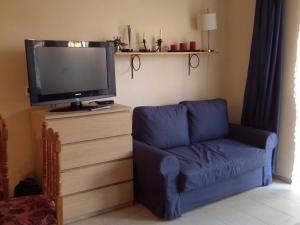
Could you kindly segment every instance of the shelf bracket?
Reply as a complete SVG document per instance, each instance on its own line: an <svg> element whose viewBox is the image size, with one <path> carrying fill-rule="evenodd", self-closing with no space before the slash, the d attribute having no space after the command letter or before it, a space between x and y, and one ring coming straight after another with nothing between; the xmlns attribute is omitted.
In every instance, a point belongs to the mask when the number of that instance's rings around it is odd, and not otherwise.
<svg viewBox="0 0 300 225"><path fill-rule="evenodd" d="M134 71L139 71L141 66L141 62L140 57L138 54L132 54L130 59L131 75L131 79L135 78L134 77ZM138 67L135 67L134 63L135 59L136 57L138 60Z"/></svg>
<svg viewBox="0 0 300 225"><path fill-rule="evenodd" d="M141 67L141 61L140 56L143 55L187 55L188 57L188 73L189 77L191 73L191 68L194 69L199 67L200 61L199 54L204 54L204 53L208 54L208 53L212 54L213 52L214 54L218 52L214 52L197 51L193 52L146 52L120 52L115 54L117 55L121 55L130 56L130 61L131 79L135 78L134 77L134 73L135 71L139 71ZM196 58L196 60L193 60L193 58Z"/></svg>
<svg viewBox="0 0 300 225"><path fill-rule="evenodd" d="M190 77L191 68L192 68L194 69L199 67L200 61L198 54L189 54L188 57L188 74ZM195 57L196 57L197 61L196 65L193 65L192 62L192 58Z"/></svg>

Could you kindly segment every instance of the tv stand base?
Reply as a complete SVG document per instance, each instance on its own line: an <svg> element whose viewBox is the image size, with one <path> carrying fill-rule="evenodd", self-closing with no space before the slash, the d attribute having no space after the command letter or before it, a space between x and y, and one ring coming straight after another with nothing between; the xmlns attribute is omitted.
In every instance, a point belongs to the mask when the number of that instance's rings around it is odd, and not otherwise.
<svg viewBox="0 0 300 225"><path fill-rule="evenodd" d="M97 110L110 108L114 103L114 101L112 100L109 100L105 101L96 101L96 104L86 105L82 104L82 102L74 102L70 103L70 106L55 108L50 110L49 112L64 112L81 111L93 111Z"/></svg>

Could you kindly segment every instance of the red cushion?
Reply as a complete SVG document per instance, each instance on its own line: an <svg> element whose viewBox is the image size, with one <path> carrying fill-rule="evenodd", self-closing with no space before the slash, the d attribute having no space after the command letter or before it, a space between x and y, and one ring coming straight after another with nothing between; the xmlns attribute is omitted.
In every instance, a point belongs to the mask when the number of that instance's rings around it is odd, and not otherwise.
<svg viewBox="0 0 300 225"><path fill-rule="evenodd" d="M0 225L42 225L51 225L56 224L57 220L56 219L56 212L54 202L42 195L38 195L34 196L30 196L15 198L9 201L0 201Z"/></svg>

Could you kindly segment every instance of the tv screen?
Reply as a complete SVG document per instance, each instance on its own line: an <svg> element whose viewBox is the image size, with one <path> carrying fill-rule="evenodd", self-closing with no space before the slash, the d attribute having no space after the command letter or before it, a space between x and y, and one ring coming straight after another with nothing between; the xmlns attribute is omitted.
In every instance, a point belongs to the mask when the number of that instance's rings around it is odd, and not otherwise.
<svg viewBox="0 0 300 225"><path fill-rule="evenodd" d="M38 84L42 95L59 94L69 92L79 92L93 90L106 89L108 88L107 77L106 54L106 48L65 48L53 47L55 48L45 47L45 48L36 48L36 56L37 60L36 67Z"/></svg>
<svg viewBox="0 0 300 225"><path fill-rule="evenodd" d="M114 96L116 95L115 84L114 55L114 47L113 43L107 42L94 42L54 41L25 40L26 53L29 82L29 88L31 103L33 105L55 104L96 99Z"/></svg>

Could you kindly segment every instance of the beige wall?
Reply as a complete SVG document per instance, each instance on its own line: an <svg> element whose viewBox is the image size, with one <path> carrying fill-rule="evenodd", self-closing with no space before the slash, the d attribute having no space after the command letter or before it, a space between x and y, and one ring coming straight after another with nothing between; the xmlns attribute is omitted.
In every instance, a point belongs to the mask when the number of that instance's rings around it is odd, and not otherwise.
<svg viewBox="0 0 300 225"><path fill-rule="evenodd" d="M249 60L250 56L250 52L254 19L255 5L255 0L228 0L228 6L229 4L227 22L228 26L227 39L227 65L226 76L224 82L224 95L228 102L229 108L229 112L230 120L233 122L239 123L240 121L243 103L245 86L246 82Z"/></svg>
<svg viewBox="0 0 300 225"><path fill-rule="evenodd" d="M196 30L195 18L196 14L203 11L208 7L218 13L219 29L212 34L212 44L220 53L214 56L200 56L200 68L192 71L191 76L187 76L187 57L181 56L142 56L142 66L140 71L135 73L134 81L130 77L129 58L117 56L116 60L117 94L116 101L129 106L171 104L186 99L200 99L218 97L224 97L229 101L230 121L239 122L241 114L250 52L255 5L255 0L163 0L130 0L126 1L116 0L88 0L42 1L34 0L22 1L12 0L1 4L0 11L0 112L8 122L9 130L9 173L12 189L18 181L26 176L35 175L35 156L34 145L31 140L30 127L30 106L25 90L27 83L27 76L24 49L24 38L44 39L103 40L110 39L114 36L123 34L124 25L131 24L134 33L140 34L145 31L150 45L154 36L158 36L160 27L164 29L164 39L166 43L194 40L205 44L206 39L202 40L200 32ZM293 136L293 126L295 119L295 110L292 90L296 49L295 42L298 28L297 13L300 4L298 0L289 0L287 4L286 35L286 52L284 89L280 147L278 162L278 174L287 178L291 177L294 147ZM137 43L137 34L133 41Z"/></svg>
<svg viewBox="0 0 300 225"><path fill-rule="evenodd" d="M243 103L243 97L247 75L248 65L250 53L253 26L255 9L255 0L229 0L228 23L229 32L228 37L228 61L227 74L225 84L224 94L229 102L230 117L231 121L240 122ZM286 1L284 31L285 36L284 41L284 73L283 86L282 107L279 149L276 173L284 178L291 179L293 167L295 146L294 139L294 130L296 118L296 111L294 97L294 83L295 67L300 17L299 13L300 7L300 1L295 0Z"/></svg>
<svg viewBox="0 0 300 225"><path fill-rule="evenodd" d="M117 57L116 62L117 89L118 95L117 102L133 106L140 105L155 105L176 103L181 100L217 97L221 97L222 87L222 81L220 77L224 76L225 50L225 28L227 3L223 0L129 0L125 1L119 0L56 0L48 1L28 0L24 1L10 0L1 3L0 16L0 111L6 119L9 127L9 141L8 146L10 186L11 190L19 180L35 173L35 166L34 159L35 153L30 132L30 106L25 90L27 83L27 76L24 49L24 38L70 40L106 40L121 34L124 25L131 24L133 29L133 33L140 33L145 32L150 43L154 35L159 35L159 29L163 27L165 43L193 40L199 41L201 36L195 28L195 15L209 7L219 15L219 29L212 34L212 45L221 52L215 56L201 56L200 69L193 70L191 76L187 76L187 57L177 56L142 57L142 69L135 74L135 80L130 80L129 58L123 57Z"/></svg>

